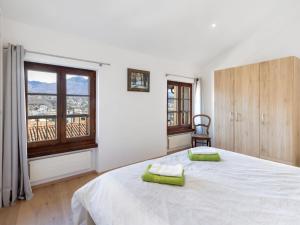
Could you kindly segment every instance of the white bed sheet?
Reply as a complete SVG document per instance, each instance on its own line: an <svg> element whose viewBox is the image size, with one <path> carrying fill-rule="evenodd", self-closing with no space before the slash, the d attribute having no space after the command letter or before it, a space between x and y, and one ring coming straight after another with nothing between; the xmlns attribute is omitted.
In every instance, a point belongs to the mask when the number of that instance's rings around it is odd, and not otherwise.
<svg viewBox="0 0 300 225"><path fill-rule="evenodd" d="M74 224L87 224L87 215L90 215L96 225L270 225L300 225L300 168L290 166L251 157L227 151L217 149L222 157L222 162L193 162L188 159L186 151L181 152L157 159L136 164L112 171L96 178L75 192L72 201ZM186 182L184 187L180 187L143 182L141 177L147 165L154 162L178 164L184 164Z"/></svg>

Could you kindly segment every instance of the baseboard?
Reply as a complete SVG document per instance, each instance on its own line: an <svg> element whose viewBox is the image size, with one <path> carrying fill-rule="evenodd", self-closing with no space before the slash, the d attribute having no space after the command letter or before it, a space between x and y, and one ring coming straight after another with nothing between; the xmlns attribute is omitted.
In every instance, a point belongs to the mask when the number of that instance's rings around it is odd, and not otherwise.
<svg viewBox="0 0 300 225"><path fill-rule="evenodd" d="M81 171L67 174L60 176L50 178L32 182L31 183L32 188L34 189L42 187L47 186L58 183L63 182L77 178L91 174L99 174L94 170L87 170L85 171Z"/></svg>

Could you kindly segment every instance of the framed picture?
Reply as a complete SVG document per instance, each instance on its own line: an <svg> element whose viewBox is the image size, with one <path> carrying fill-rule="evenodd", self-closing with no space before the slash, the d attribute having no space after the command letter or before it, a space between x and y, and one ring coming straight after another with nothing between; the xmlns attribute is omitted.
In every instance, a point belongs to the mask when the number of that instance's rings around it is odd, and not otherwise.
<svg viewBox="0 0 300 225"><path fill-rule="evenodd" d="M133 69L128 68L127 73L127 90L129 91L148 92L150 91L150 72L141 70Z"/></svg>

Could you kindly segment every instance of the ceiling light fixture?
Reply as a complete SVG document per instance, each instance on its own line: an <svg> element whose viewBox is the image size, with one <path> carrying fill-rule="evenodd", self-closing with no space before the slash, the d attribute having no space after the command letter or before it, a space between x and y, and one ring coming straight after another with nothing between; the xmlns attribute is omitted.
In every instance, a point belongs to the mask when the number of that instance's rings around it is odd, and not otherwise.
<svg viewBox="0 0 300 225"><path fill-rule="evenodd" d="M212 24L211 25L211 26L213 29L216 28L217 25L214 23Z"/></svg>

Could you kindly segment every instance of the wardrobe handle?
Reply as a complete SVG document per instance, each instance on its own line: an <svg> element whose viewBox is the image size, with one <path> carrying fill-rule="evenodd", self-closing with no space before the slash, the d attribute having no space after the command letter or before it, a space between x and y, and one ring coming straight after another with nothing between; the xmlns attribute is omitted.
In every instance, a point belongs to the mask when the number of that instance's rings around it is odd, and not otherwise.
<svg viewBox="0 0 300 225"><path fill-rule="evenodd" d="M262 113L261 116L261 123L264 124L265 122L265 113Z"/></svg>
<svg viewBox="0 0 300 225"><path fill-rule="evenodd" d="M237 111L236 113L236 118L235 119L237 123L238 121L238 115L239 115Z"/></svg>
<svg viewBox="0 0 300 225"><path fill-rule="evenodd" d="M230 112L230 121L234 121L234 112Z"/></svg>

